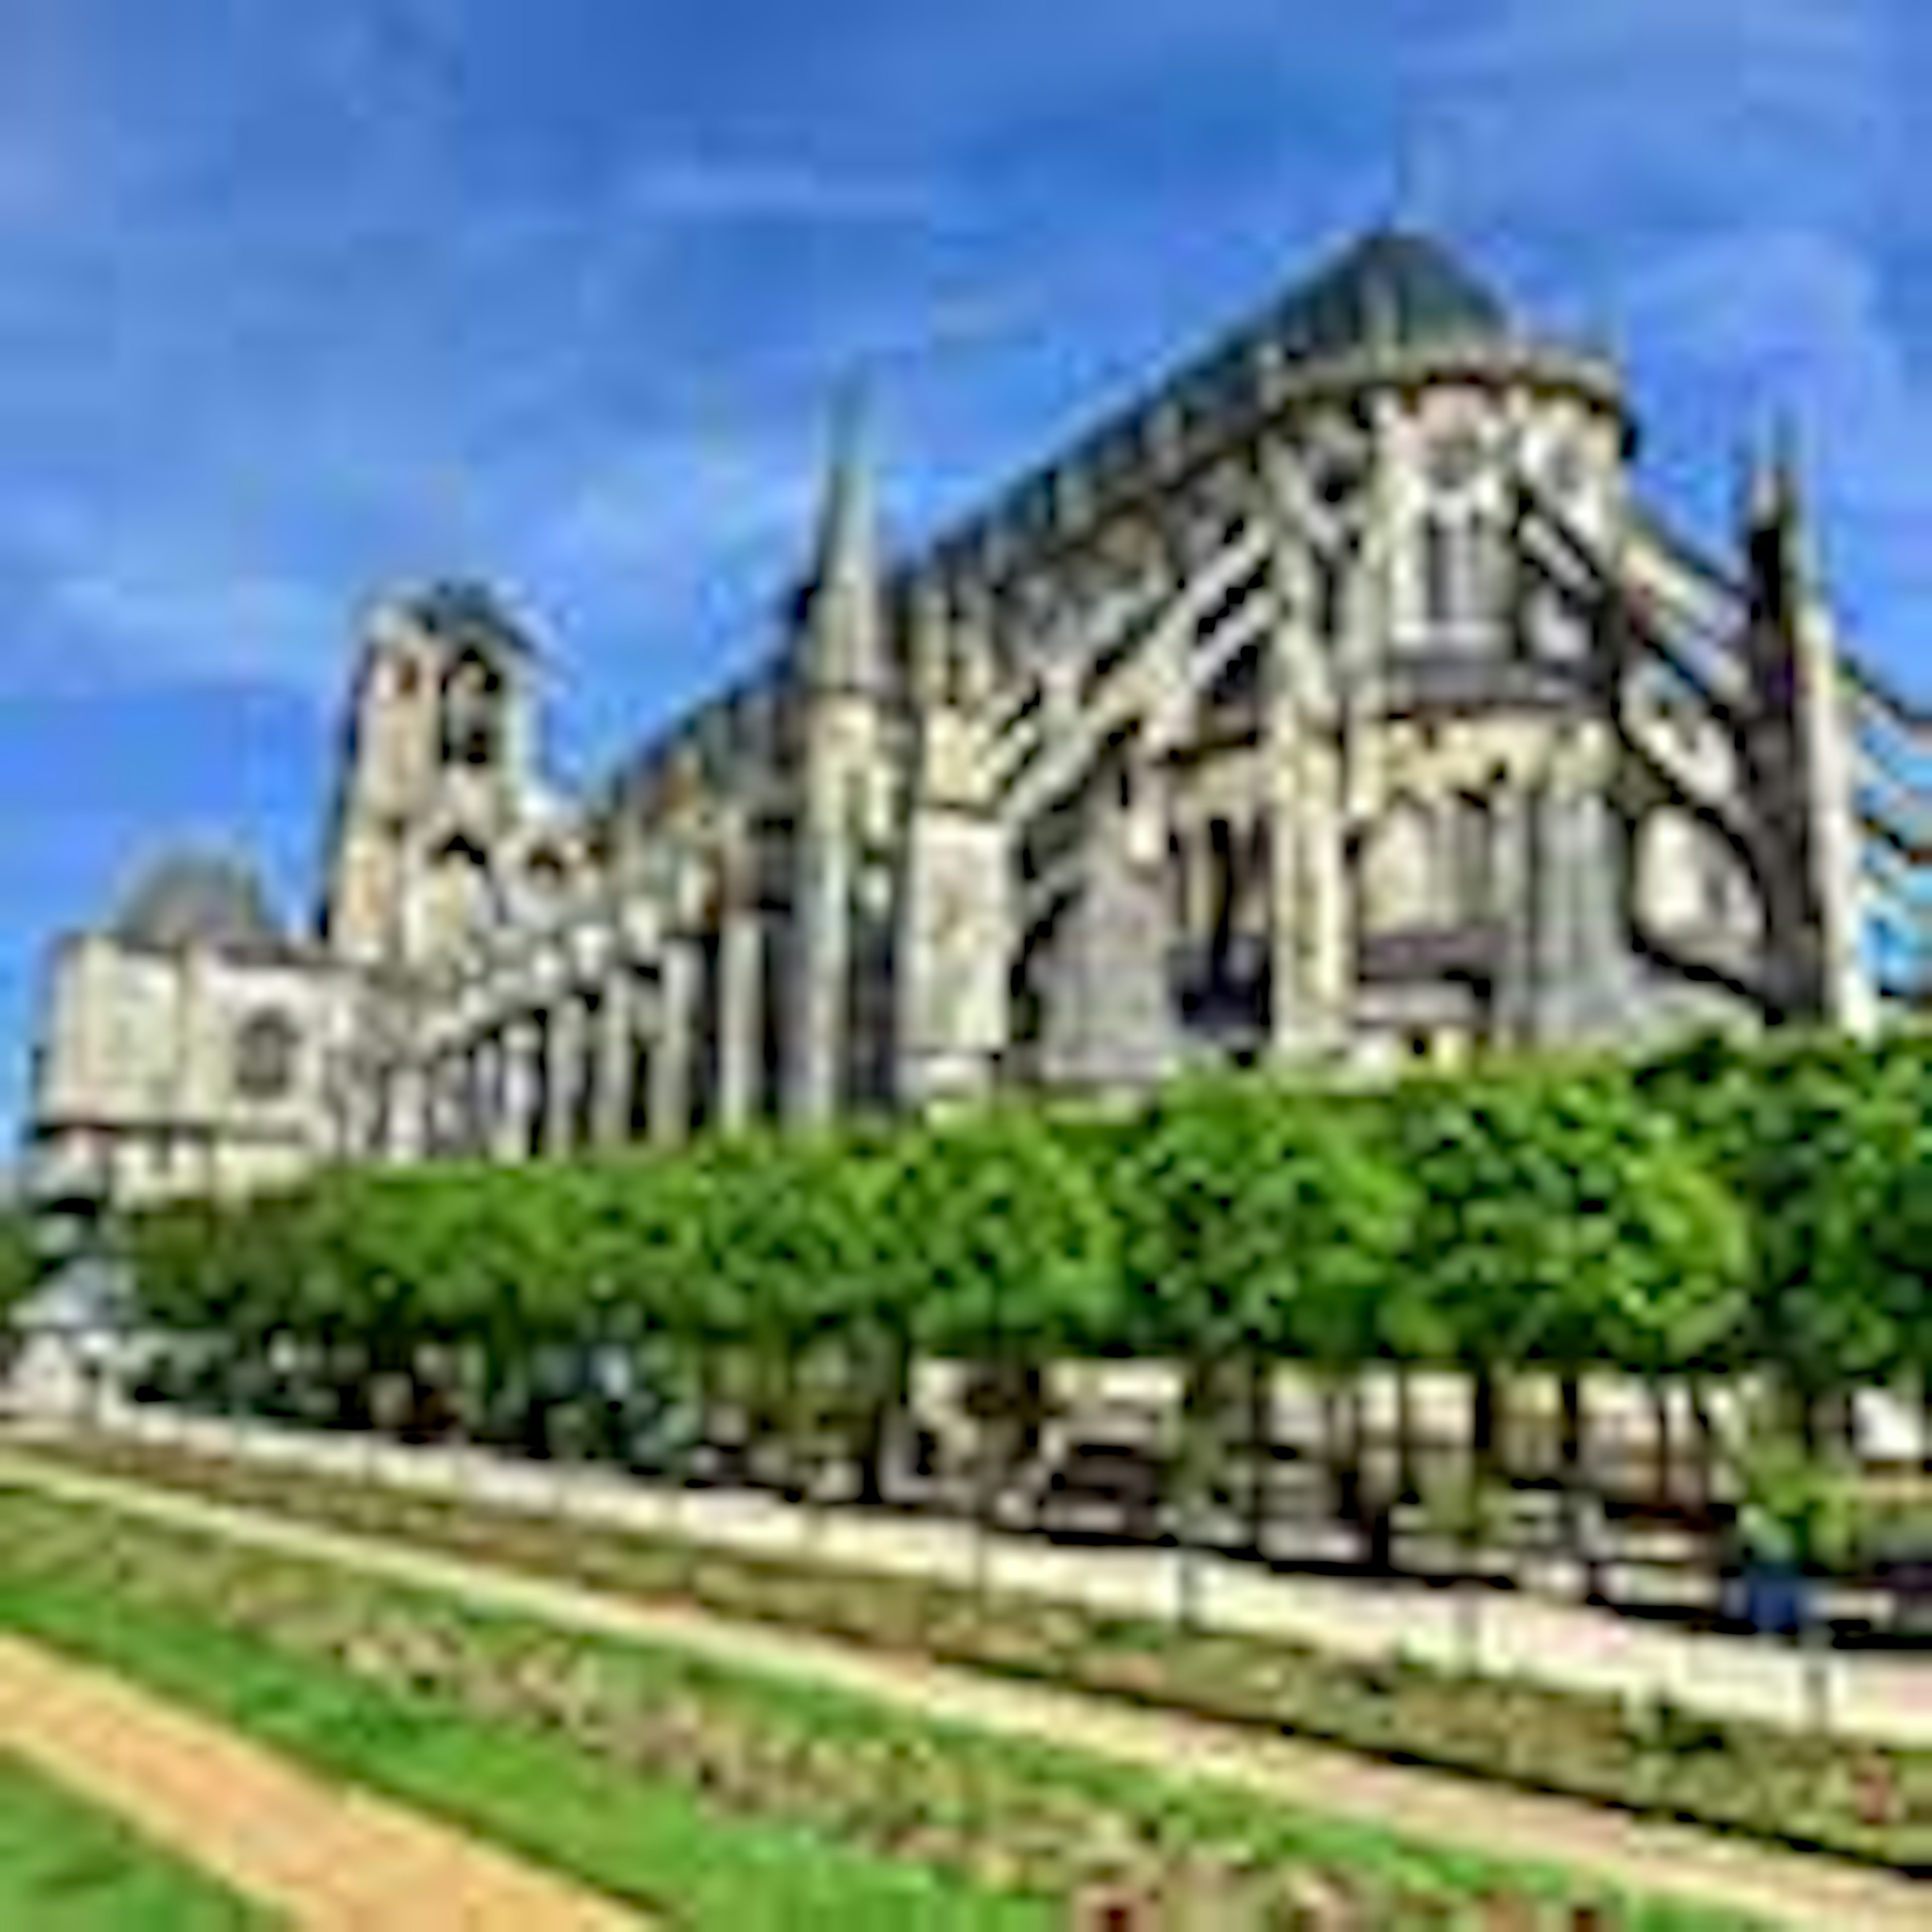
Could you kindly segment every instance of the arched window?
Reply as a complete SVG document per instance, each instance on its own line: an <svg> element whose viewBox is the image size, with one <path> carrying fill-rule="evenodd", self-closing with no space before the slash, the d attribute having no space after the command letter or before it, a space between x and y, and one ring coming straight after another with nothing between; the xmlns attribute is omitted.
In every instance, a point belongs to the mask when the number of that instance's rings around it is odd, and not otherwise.
<svg viewBox="0 0 1932 1932"><path fill-rule="evenodd" d="M1706 830L1703 839L1702 874L1705 922L1712 931L1732 940L1749 940L1762 937L1762 908L1752 876L1738 854L1724 839Z"/></svg>
<svg viewBox="0 0 1932 1932"><path fill-rule="evenodd" d="M1439 913L1435 824L1430 813L1418 800L1406 798L1396 800L1370 839L1363 870L1363 920L1367 929L1383 930L1432 924Z"/></svg>
<svg viewBox="0 0 1932 1932"><path fill-rule="evenodd" d="M1238 880L1234 842L1229 820L1217 817L1211 820L1208 827L1210 905L1210 928L1217 950L1225 950L1227 937L1232 929L1237 909Z"/></svg>
<svg viewBox="0 0 1932 1932"><path fill-rule="evenodd" d="M1456 915L1460 920L1472 922L1489 918L1492 910L1494 830L1493 800L1486 794L1472 794L1460 796L1455 804L1451 856Z"/></svg>
<svg viewBox="0 0 1932 1932"><path fill-rule="evenodd" d="M289 1015L278 1009L266 1009L250 1014L238 1024L234 1037L232 1078L235 1090L243 1100L258 1104L284 1099L293 1088L301 1036L298 1027Z"/></svg>
<svg viewBox="0 0 1932 1932"><path fill-rule="evenodd" d="M433 878L436 902L436 924L440 937L452 940L484 930L496 921L496 890L485 853L470 839L460 836L452 838L437 855Z"/></svg>
<svg viewBox="0 0 1932 1932"><path fill-rule="evenodd" d="M527 868L528 882L533 893L541 902L554 902L562 896L566 880L566 868L561 855L548 847L538 849L530 857Z"/></svg>
<svg viewBox="0 0 1932 1932"><path fill-rule="evenodd" d="M1446 520L1434 514L1425 517L1421 525L1421 556L1424 616L1432 626L1450 622L1456 615L1456 538Z"/></svg>
<svg viewBox="0 0 1932 1932"><path fill-rule="evenodd" d="M1346 583L1342 566L1324 556L1316 560L1316 622L1318 635L1324 640L1335 640L1340 637L1346 616Z"/></svg>
<svg viewBox="0 0 1932 1932"><path fill-rule="evenodd" d="M1499 533L1490 525L1470 515L1432 512L1424 516L1420 528L1421 590L1425 619L1430 626L1455 627L1499 613L1505 584L1504 547Z"/></svg>
<svg viewBox="0 0 1932 1932"><path fill-rule="evenodd" d="M1696 927L1704 910L1704 830L1688 813L1668 806L1652 812L1643 822L1639 844L1637 872L1638 903L1645 915L1659 930L1683 932Z"/></svg>
<svg viewBox="0 0 1932 1932"><path fill-rule="evenodd" d="M457 656L442 682L442 755L445 764L486 766L496 764L500 754L502 734L503 682L500 671L482 653L471 647Z"/></svg>

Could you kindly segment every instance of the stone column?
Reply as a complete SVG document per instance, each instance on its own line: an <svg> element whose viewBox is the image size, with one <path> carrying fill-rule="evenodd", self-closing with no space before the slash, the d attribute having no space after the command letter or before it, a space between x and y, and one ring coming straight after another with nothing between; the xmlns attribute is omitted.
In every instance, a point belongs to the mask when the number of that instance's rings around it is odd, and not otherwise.
<svg viewBox="0 0 1932 1932"><path fill-rule="evenodd" d="M440 1152L445 1129L445 1077L443 1062L440 1056L432 1056L425 1060L422 1069L417 1104L421 1119L417 1136L417 1151L421 1158L434 1159Z"/></svg>
<svg viewBox="0 0 1932 1932"><path fill-rule="evenodd" d="M651 1060L650 1130L652 1142L674 1144L684 1138L688 1131L694 1012L697 995L697 962L691 942L681 936L667 938L661 953L660 1029Z"/></svg>
<svg viewBox="0 0 1932 1932"><path fill-rule="evenodd" d="M544 1150L552 1158L566 1156L572 1150L575 1095L580 1076L586 1016L581 996L573 987L560 994L550 1012Z"/></svg>
<svg viewBox="0 0 1932 1932"><path fill-rule="evenodd" d="M472 1116L471 1065L467 1045L452 1048L445 1060L446 1121L443 1151L448 1156L459 1156L468 1152Z"/></svg>
<svg viewBox="0 0 1932 1932"><path fill-rule="evenodd" d="M344 1065L338 1076L329 1150L332 1159L338 1162L351 1162L375 1157L382 1150L375 1144L372 1100L367 1079L360 1070L351 1064Z"/></svg>
<svg viewBox="0 0 1932 1932"><path fill-rule="evenodd" d="M468 1152L480 1158L493 1148L501 1094L501 1042L499 1036L486 1033L473 1042L469 1054L467 1088L469 1113L466 1144Z"/></svg>
<svg viewBox="0 0 1932 1932"><path fill-rule="evenodd" d="M1803 762L1807 857L1814 874L1816 964L1821 1017L1829 1024L1868 1037L1878 1023L1877 1002L1861 905L1863 888L1853 772L1857 763L1856 734L1847 722L1848 687L1830 614L1820 603L1809 601L1798 615L1794 651L1796 728Z"/></svg>
<svg viewBox="0 0 1932 1932"><path fill-rule="evenodd" d="M459 1140L460 1061L454 1050L445 1050L436 1057L430 1068L429 1087L430 1116L428 1151L440 1158L454 1152Z"/></svg>
<svg viewBox="0 0 1932 1932"><path fill-rule="evenodd" d="M726 1132L744 1127L752 1118L761 1050L760 1008L761 927L755 910L734 904L728 908L722 928L719 956L718 1124Z"/></svg>
<svg viewBox="0 0 1932 1932"><path fill-rule="evenodd" d="M1167 906L1159 827L1165 820L1144 804L1126 808L1103 794L1082 855L1084 881L1070 914L1048 997L1041 1059L1050 1084L1100 1093L1132 1091L1155 1082L1173 1069L1180 1046L1169 990ZM1136 814L1147 814L1153 837L1136 823Z"/></svg>
<svg viewBox="0 0 1932 1932"><path fill-rule="evenodd" d="M388 1154L393 1160L406 1162L422 1158L427 1140L428 1092L424 1070L419 1062L400 1059L389 1070L387 1131Z"/></svg>
<svg viewBox="0 0 1932 1932"><path fill-rule="evenodd" d="M593 1140L602 1148L620 1147L628 1140L634 1030L632 974L628 962L620 958L612 964L602 986L598 1013Z"/></svg>
<svg viewBox="0 0 1932 1932"><path fill-rule="evenodd" d="M1539 848L1548 802L1520 780L1510 782L1497 796L1492 818L1492 901L1497 909L1498 956L1495 986L1494 1018L1497 1044L1514 1048L1534 1044L1544 1020L1542 974L1546 959L1539 936L1549 917L1546 854Z"/></svg>
<svg viewBox="0 0 1932 1932"><path fill-rule="evenodd" d="M501 1048L502 1072L500 1102L495 1121L494 1150L497 1159L506 1162L518 1162L527 1158L530 1138L531 1116L536 1101L538 1036L535 1021L526 1015L509 1022L502 1030Z"/></svg>
<svg viewBox="0 0 1932 1932"><path fill-rule="evenodd" d="M466 1046L452 1049L446 1060L446 1126L443 1152L458 1156L469 1152L473 1113L471 1062L469 1048Z"/></svg>
<svg viewBox="0 0 1932 1932"><path fill-rule="evenodd" d="M1298 738L1298 811L1294 824L1283 830L1295 844L1296 944L1304 1022L1312 1043L1340 1048L1348 1039L1358 988L1352 877L1347 850L1348 818L1345 808L1346 776L1340 754L1331 739L1324 742L1312 720L1307 734Z"/></svg>
<svg viewBox="0 0 1932 1932"><path fill-rule="evenodd" d="M792 1007L787 1030L789 1070L788 1116L804 1124L824 1122L836 1112L845 1088L851 944L850 922L853 861L843 821L832 804L812 807L802 814L799 875L793 915Z"/></svg>
<svg viewBox="0 0 1932 1932"><path fill-rule="evenodd" d="M1586 780L1577 788L1548 800L1544 878L1551 893L1550 967L1544 989L1551 1035L1569 1041L1609 1044L1627 1040L1644 1019L1641 977L1626 917L1627 838L1619 814L1600 783Z"/></svg>
<svg viewBox="0 0 1932 1932"><path fill-rule="evenodd" d="M1269 956L1270 1058L1290 1064L1317 1051L1322 1042L1312 983L1318 944L1316 901L1308 851L1306 739L1320 730L1324 715L1332 712L1322 642L1315 632L1317 584L1314 561L1299 542L1278 533L1274 553L1281 611L1268 643L1265 667L1264 790L1268 857L1267 896Z"/></svg>

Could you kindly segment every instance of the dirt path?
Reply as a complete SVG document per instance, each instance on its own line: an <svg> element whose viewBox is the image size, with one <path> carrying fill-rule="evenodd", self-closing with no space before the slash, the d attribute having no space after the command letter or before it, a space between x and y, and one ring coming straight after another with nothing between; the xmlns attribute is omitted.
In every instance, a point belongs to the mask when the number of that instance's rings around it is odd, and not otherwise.
<svg viewBox="0 0 1932 1932"><path fill-rule="evenodd" d="M0 1744L77 1793L119 1814L148 1838L308 1932L619 1932L639 1922L612 1905L384 1801L330 1783L106 1673L0 1635Z"/></svg>
<svg viewBox="0 0 1932 1932"><path fill-rule="evenodd" d="M730 1664L832 1684L928 1716L1082 1749L1170 1774L1217 1779L1322 1815L1352 1818L1500 1857L1554 1863L1615 1886L1679 1896L1815 1932L1922 1932L1932 1924L1932 1888L1819 1856L1808 1856L1555 1797L1544 1797L1184 1717L1142 1710L1112 1700L1028 1685L674 1607L640 1604L480 1563L71 1470L0 1453L0 1483L106 1504L142 1516L221 1533L251 1545L314 1558L530 1616L559 1627L674 1646Z"/></svg>

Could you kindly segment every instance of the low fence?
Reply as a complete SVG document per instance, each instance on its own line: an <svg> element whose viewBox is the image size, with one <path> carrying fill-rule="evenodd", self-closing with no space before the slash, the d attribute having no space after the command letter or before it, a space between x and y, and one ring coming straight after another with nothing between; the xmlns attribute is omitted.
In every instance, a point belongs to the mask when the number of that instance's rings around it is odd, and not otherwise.
<svg viewBox="0 0 1932 1932"><path fill-rule="evenodd" d="M1808 1659L1790 1646L1677 1630L1510 1592L1488 1598L1478 1655L1471 1660L1458 1592L1274 1574L1199 1552L1121 1548L1066 1550L1036 1538L984 1535L954 1521L899 1512L802 1507L751 1491L686 1490L581 1466L531 1464L469 1446L404 1446L377 1436L324 1436L276 1426L107 1402L88 1425L56 1416L16 1419L10 1433L49 1442L142 1444L266 1469L284 1468L486 1507L524 1510L616 1531L671 1536L701 1546L834 1569L907 1576L1080 1604L1104 1612L1167 1621L1185 1598L1198 1624L1261 1634L1358 1659L1399 1656L1618 1696L1799 1727L1814 1720L1821 1670L1829 1674L1838 1728L1900 1743L1932 1744L1932 1668L1918 1660L1816 1653Z"/></svg>

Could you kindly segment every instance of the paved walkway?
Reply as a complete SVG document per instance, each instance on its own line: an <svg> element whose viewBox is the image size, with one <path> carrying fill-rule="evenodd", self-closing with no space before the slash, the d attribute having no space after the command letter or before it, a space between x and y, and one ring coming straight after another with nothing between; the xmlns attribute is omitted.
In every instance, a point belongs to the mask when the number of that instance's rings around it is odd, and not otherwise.
<svg viewBox="0 0 1932 1932"><path fill-rule="evenodd" d="M125 1818L148 1838L280 1915L301 1932L620 1932L640 1922L615 1906L440 1825L364 1793L335 1785L114 1676L14 1639L0 1635L0 1744L73 1790Z"/></svg>
<svg viewBox="0 0 1932 1932"><path fill-rule="evenodd" d="M428 1448L129 1411L111 1433L507 1507L536 1510L760 1555L802 1555L816 1565L967 1580L974 1576L975 1532L956 1521L848 1508L801 1508L760 1492L663 1487L592 1469L541 1466L470 1449ZM1803 1729L1810 1720L1803 1662L1791 1648L1772 1640L1686 1632L1525 1594L1484 1592L1480 1655L1485 1671L1572 1688L1640 1698L1666 1696L1681 1707ZM1453 1593L1421 1586L1276 1576L1250 1565L1202 1557L1197 1618L1204 1625L1274 1636L1356 1659L1406 1654L1419 1660L1460 1665L1462 1641ZM1172 1554L1148 1550L1062 1546L1018 1534L994 1536L988 1574L998 1587L1161 1620L1174 1615L1178 1562ZM1833 1725L1841 1732L1896 1744L1932 1746L1932 1652L1923 1657L1848 1653L1829 1658Z"/></svg>
<svg viewBox="0 0 1932 1932"><path fill-rule="evenodd" d="M1586 1804L1515 1792L1425 1770L1374 1763L1349 1754L1080 1695L1027 1686L668 1606L648 1606L379 1538L349 1534L0 1453L0 1484L110 1505L132 1514L229 1535L239 1542L328 1562L588 1633L673 1646L727 1663L832 1685L927 1716L1079 1748L1174 1774L1218 1780L1315 1813L1351 1818L1503 1858L1558 1864L1609 1885L1679 1895L1813 1932L1828 1928L1870 1932L1922 1932L1932 1921L1932 1889L1882 1874L1631 1816Z"/></svg>

